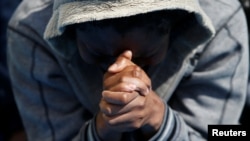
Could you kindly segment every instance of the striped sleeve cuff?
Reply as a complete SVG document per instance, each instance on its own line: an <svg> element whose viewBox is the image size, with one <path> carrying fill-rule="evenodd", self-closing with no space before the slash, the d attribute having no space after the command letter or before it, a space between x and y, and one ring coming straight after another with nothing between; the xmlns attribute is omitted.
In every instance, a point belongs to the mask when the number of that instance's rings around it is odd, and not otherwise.
<svg viewBox="0 0 250 141"><path fill-rule="evenodd" d="M96 128L95 124L94 120L95 122L95 118L93 119L89 122L89 124L87 128L87 140L90 141L101 141L98 136L96 132Z"/></svg>
<svg viewBox="0 0 250 141"><path fill-rule="evenodd" d="M177 125L175 115L173 111L167 106L165 107L167 107L164 117L163 122L159 130L149 141L162 141L171 140L174 136L176 129Z"/></svg>

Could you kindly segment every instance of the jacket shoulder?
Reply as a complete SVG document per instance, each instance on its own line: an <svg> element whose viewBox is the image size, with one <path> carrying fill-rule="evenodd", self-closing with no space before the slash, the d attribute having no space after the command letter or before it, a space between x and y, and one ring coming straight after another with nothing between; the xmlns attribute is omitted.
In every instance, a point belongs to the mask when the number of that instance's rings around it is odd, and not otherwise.
<svg viewBox="0 0 250 141"><path fill-rule="evenodd" d="M20 4L15 11L10 20L8 24L8 28L9 30L13 30L23 36L25 36L30 39L41 44L46 44L43 39L43 37L44 31L50 18L52 14L53 7L53 3L52 0L37 0L33 1L25 0L20 3Z"/></svg>
<svg viewBox="0 0 250 141"><path fill-rule="evenodd" d="M240 2L237 0L199 0L201 7L209 17L211 20L214 26L216 31L217 31L225 25L234 15L237 11L242 9Z"/></svg>

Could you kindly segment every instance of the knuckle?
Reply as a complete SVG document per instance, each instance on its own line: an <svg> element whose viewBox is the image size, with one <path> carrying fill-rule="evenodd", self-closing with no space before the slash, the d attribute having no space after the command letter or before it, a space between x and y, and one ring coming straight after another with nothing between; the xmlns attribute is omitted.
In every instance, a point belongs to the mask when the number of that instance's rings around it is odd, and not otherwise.
<svg viewBox="0 0 250 141"><path fill-rule="evenodd" d="M145 101L146 100L142 100L138 101L138 102L137 106L138 104L138 108L142 109L143 107L144 109Z"/></svg>
<svg viewBox="0 0 250 141"><path fill-rule="evenodd" d="M125 93L124 92L121 96L120 102L121 101L123 103L127 103L129 98L128 99L128 95Z"/></svg>
<svg viewBox="0 0 250 141"><path fill-rule="evenodd" d="M139 122L142 118L143 120L144 114L145 113L140 110L141 111L137 113L136 118Z"/></svg>
<svg viewBox="0 0 250 141"><path fill-rule="evenodd" d="M104 106L104 102L103 98L102 98L99 104L100 109L102 110Z"/></svg>
<svg viewBox="0 0 250 141"><path fill-rule="evenodd" d="M107 108L104 110L105 114L109 116L110 115L112 115L112 113L111 109Z"/></svg>
<svg viewBox="0 0 250 141"><path fill-rule="evenodd" d="M103 108L101 109L102 113L106 114L104 115L109 115L110 114L110 110L109 112L108 108Z"/></svg>
<svg viewBox="0 0 250 141"><path fill-rule="evenodd" d="M141 127L141 123L139 122L136 122L132 123L132 128L137 129L139 129Z"/></svg>
<svg viewBox="0 0 250 141"><path fill-rule="evenodd" d="M124 92L129 92L134 90L135 88L134 87L136 86L126 84L126 83L122 84L120 86L121 91ZM123 98L123 95L122 96ZM126 98L127 98L127 97L126 96Z"/></svg>
<svg viewBox="0 0 250 141"><path fill-rule="evenodd" d="M108 126L115 126L116 125L115 121L114 123L112 119L108 119L110 120L106 120L108 121L106 122Z"/></svg>
<svg viewBox="0 0 250 141"><path fill-rule="evenodd" d="M112 111L110 107L108 106L106 106L108 105L102 102L100 103L99 104L100 110L103 114L107 115L111 115L112 113Z"/></svg>
<svg viewBox="0 0 250 141"><path fill-rule="evenodd" d="M135 65L134 68L134 70L138 72L142 72L142 69L138 66Z"/></svg>
<svg viewBox="0 0 250 141"><path fill-rule="evenodd" d="M148 81L148 86L151 90L151 87L152 83L150 79Z"/></svg>
<svg viewBox="0 0 250 141"><path fill-rule="evenodd" d="M134 69L133 72L133 77L140 78L142 74L140 70L136 69Z"/></svg>
<svg viewBox="0 0 250 141"><path fill-rule="evenodd" d="M127 82L125 81L129 78L126 76L121 76L119 80L121 82Z"/></svg>

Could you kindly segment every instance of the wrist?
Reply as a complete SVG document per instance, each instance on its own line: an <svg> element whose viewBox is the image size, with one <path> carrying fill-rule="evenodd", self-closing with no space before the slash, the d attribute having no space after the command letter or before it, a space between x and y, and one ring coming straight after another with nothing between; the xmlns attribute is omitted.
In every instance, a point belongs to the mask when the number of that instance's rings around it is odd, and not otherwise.
<svg viewBox="0 0 250 141"><path fill-rule="evenodd" d="M111 140L116 141L120 141L121 139L122 133L118 132L114 130L106 124L102 117L102 113L100 111L97 115L95 122L96 130L96 132L99 138L104 141L109 141Z"/></svg>
<svg viewBox="0 0 250 141"><path fill-rule="evenodd" d="M149 120L148 124L144 125L141 129L142 132L144 136L148 139L155 135L159 130L164 120L165 111L166 107L165 103L158 97L155 97L157 98L153 101L155 102L153 108L153 113L150 119Z"/></svg>

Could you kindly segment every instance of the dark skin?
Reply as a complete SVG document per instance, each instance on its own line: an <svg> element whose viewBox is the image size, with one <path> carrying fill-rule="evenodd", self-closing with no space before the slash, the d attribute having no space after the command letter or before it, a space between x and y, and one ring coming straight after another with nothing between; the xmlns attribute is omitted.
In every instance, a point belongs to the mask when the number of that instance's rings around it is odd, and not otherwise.
<svg viewBox="0 0 250 141"><path fill-rule="evenodd" d="M165 106L161 99L151 88L151 83L150 79L142 69L131 61L132 56L131 52L127 51L120 55L115 63L109 67L108 71L104 74L104 90L102 94L102 99L99 105L100 107L100 111L98 114L96 122L98 135L105 140L110 140L110 136L113 139L120 140L121 134L125 132L133 131L139 128L146 139L147 139L153 136L159 129L162 122L165 109ZM116 133L114 137L114 132Z"/></svg>
<svg viewBox="0 0 250 141"><path fill-rule="evenodd" d="M81 56L84 61L91 64L99 65L104 72L103 87L102 97L99 104L100 110L98 113L96 120L96 129L99 136L102 140L121 140L122 133L136 130L140 130L146 140L154 135L159 129L162 122L165 111L165 105L162 100L151 88L151 81L149 77L141 67L157 64L162 61L165 56L168 42L168 33L164 34L159 34L157 29L151 27L144 24L146 26L140 26L128 28L125 32L121 33L114 28L108 26L103 28L93 27L88 26L84 29L76 30L76 34L78 47Z"/></svg>

